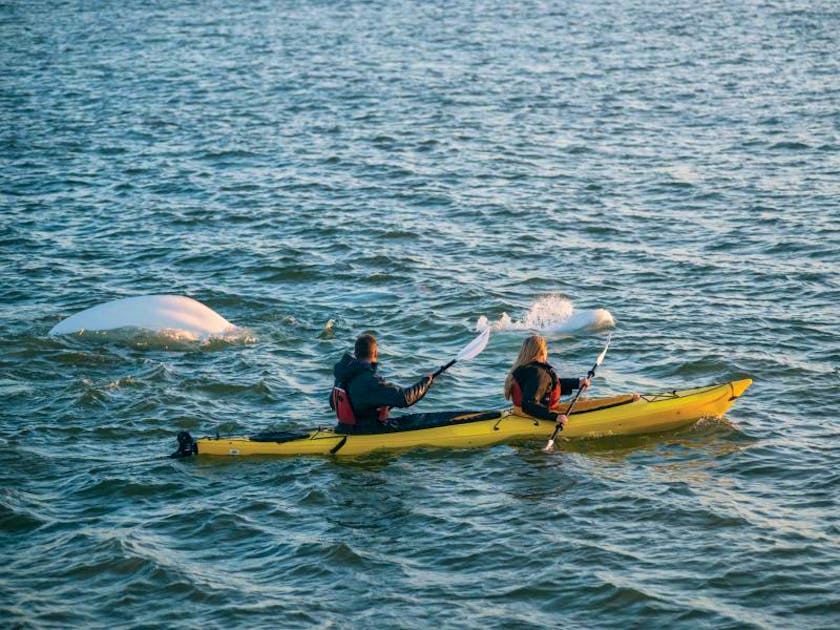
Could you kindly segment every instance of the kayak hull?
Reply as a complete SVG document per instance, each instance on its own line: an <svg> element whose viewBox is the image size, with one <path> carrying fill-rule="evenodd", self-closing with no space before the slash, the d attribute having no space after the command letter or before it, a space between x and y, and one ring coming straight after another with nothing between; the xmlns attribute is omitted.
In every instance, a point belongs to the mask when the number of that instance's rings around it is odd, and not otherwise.
<svg viewBox="0 0 840 630"><path fill-rule="evenodd" d="M548 439L555 423L530 417L517 407L501 411L454 414L446 421L438 426L369 434L343 434L320 428L298 434L287 434L274 439L270 436L236 437L206 437L195 440L192 452L201 455L232 456L266 455L279 456L322 455L355 456L379 450L396 450L422 447L443 448L473 448L520 441ZM643 395L636 401L631 395L579 400L561 437L572 438L629 435L667 431L688 425L701 418L722 416L751 384L751 378L686 390Z"/></svg>

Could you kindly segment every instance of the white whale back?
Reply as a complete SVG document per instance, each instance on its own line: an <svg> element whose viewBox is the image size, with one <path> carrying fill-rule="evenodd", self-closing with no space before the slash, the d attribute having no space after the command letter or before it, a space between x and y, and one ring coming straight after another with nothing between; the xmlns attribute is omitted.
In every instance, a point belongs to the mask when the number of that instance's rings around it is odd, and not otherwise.
<svg viewBox="0 0 840 630"><path fill-rule="evenodd" d="M206 305L188 297L172 295L147 295L116 300L90 308L75 314L62 321L49 331L49 335L61 335L86 331L102 331L123 328L134 328L158 332L175 331L185 336L196 339L229 333L237 328Z"/></svg>

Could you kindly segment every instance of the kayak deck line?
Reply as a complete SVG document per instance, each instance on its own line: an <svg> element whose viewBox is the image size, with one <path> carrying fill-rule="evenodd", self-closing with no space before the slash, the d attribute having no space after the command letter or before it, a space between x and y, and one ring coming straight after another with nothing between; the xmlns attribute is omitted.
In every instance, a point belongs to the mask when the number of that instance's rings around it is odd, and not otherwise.
<svg viewBox="0 0 840 630"><path fill-rule="evenodd" d="M400 417L375 432L351 433L320 427L307 431L258 432L252 436L204 437L195 440L184 431L178 434L179 449L172 457L183 457L197 454L222 456L237 455L270 455L285 456L318 455L353 456L380 450L401 450L413 448L469 448L547 438L552 432L556 423L535 418L526 414L518 406L499 410L471 411L455 411L409 414ZM724 414L752 383L751 378L689 389L642 395L636 400L632 394L579 400L561 436L565 439L639 434L669 431L692 423L704 417L717 417Z"/></svg>

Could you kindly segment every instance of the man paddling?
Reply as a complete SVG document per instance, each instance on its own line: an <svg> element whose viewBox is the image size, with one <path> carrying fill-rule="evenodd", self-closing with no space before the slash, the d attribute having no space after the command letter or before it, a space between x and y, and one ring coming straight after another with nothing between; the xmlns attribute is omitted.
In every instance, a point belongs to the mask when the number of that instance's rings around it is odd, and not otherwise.
<svg viewBox="0 0 840 630"><path fill-rule="evenodd" d="M391 407L406 408L412 406L425 396L433 381L433 375L428 375L409 388L404 388L386 381L376 373L378 352L376 338L370 334L363 334L355 341L354 356L346 353L334 367L335 382L330 397L330 406L336 413L338 420L337 433L376 433L387 429L386 421Z"/></svg>

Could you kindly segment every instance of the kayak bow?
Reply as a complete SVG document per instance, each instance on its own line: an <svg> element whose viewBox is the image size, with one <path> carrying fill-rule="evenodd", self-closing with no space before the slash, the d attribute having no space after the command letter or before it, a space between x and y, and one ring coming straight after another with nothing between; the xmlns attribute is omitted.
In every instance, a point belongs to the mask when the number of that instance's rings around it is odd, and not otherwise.
<svg viewBox="0 0 840 630"><path fill-rule="evenodd" d="M252 455L295 456L302 455L360 455L374 451L424 447L443 448L467 448L530 440L543 440L550 436L556 423L532 418L516 407L501 411L451 412L424 414L411 414L397 418L397 427L373 434L341 434L330 428L319 428L307 431L259 434L247 437L205 437L194 440L186 431L179 434L179 449L172 457L193 455L239 456ZM631 394L578 401L564 431L565 438L594 437L641 434L672 430L692 423L701 418L722 416L753 382L750 378L686 390L643 395L636 401Z"/></svg>

